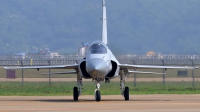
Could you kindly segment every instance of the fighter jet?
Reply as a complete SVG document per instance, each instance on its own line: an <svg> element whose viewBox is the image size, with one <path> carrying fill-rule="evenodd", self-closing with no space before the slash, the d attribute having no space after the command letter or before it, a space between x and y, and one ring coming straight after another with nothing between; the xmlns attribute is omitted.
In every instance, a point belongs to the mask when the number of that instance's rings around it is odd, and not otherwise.
<svg viewBox="0 0 200 112"><path fill-rule="evenodd" d="M102 29L102 37L101 41L95 41L90 44L87 50L87 53L85 58L80 61L80 63L71 65L62 65L42 66L38 66L10 67L3 67L6 69L38 69L36 70L43 69L74 69L74 71L67 72L63 72L51 73L52 74L68 74L75 73L77 76L77 86L73 88L73 98L76 102L77 101L82 91L82 80L83 78L88 79L92 79L96 85L95 94L95 98L96 102L101 100L100 87L101 83L104 82L108 83L112 79L118 77L120 77L120 83L121 95L123 95L125 100L129 100L129 87L125 87L125 80L129 74L130 73L139 73L146 74L144 73L151 74L164 74L162 73L149 72L137 71L131 71L131 69L145 69L145 68L149 69L153 68L154 69L195 69L198 67L190 67L184 66L186 67L180 66L162 66L142 65L138 65L120 64L110 50L107 45L107 24L106 9L105 0L102 0L103 13L103 17L102 22L103 20Z"/></svg>

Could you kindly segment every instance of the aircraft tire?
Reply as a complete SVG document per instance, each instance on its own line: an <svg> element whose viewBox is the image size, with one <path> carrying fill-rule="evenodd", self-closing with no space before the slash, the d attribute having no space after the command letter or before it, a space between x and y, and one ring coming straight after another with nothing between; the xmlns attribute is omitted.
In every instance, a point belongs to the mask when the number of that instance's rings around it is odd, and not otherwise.
<svg viewBox="0 0 200 112"><path fill-rule="evenodd" d="M77 87L74 87L73 91L73 95L74 101L78 101L79 94L78 89Z"/></svg>
<svg viewBox="0 0 200 112"><path fill-rule="evenodd" d="M129 100L129 87L125 87L124 94L125 100Z"/></svg>
<svg viewBox="0 0 200 112"><path fill-rule="evenodd" d="M100 101L101 99L101 95L99 90L97 90L95 94L95 97L96 101Z"/></svg>

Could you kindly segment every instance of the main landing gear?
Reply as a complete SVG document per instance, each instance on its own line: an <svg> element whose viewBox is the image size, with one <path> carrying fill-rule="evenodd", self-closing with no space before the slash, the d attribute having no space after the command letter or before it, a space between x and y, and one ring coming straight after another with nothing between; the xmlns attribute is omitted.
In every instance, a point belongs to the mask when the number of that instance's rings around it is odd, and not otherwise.
<svg viewBox="0 0 200 112"><path fill-rule="evenodd" d="M127 72L126 72L122 70L120 74L120 85L121 93L124 97L126 101L129 100L129 87L124 87L125 83L125 77L127 76Z"/></svg>
<svg viewBox="0 0 200 112"><path fill-rule="evenodd" d="M74 101L78 101L78 98L80 94L81 96L82 88L82 78L78 76L77 79L77 83L78 87L74 87L73 90L73 97Z"/></svg>

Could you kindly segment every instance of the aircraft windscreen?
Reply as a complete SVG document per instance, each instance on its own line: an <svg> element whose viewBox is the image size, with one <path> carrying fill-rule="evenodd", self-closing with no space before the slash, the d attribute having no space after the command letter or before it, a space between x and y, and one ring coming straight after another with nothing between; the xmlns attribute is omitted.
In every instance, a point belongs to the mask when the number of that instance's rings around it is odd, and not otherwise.
<svg viewBox="0 0 200 112"><path fill-rule="evenodd" d="M106 47L101 44L94 44L90 47L89 52L91 54L106 54L107 52L106 48L104 48Z"/></svg>

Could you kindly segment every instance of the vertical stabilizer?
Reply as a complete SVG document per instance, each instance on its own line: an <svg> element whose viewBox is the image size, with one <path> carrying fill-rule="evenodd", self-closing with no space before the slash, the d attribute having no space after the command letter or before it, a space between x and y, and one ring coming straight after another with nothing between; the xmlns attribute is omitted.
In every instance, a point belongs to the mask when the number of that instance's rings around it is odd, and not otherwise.
<svg viewBox="0 0 200 112"><path fill-rule="evenodd" d="M106 9L105 0L102 0L103 11L103 15L102 22L103 20L102 31L102 42L107 45L107 22L106 13Z"/></svg>

